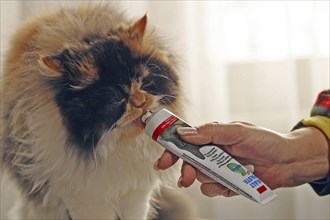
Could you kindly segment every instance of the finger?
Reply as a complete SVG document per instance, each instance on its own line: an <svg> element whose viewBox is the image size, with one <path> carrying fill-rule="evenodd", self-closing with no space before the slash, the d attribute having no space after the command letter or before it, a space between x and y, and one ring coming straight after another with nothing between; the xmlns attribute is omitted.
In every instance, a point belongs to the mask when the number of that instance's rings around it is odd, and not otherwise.
<svg viewBox="0 0 330 220"><path fill-rule="evenodd" d="M244 165L244 166L247 170L247 172L249 172L253 173L254 171L254 166L251 164L247 164L249 165Z"/></svg>
<svg viewBox="0 0 330 220"><path fill-rule="evenodd" d="M199 171L197 171L197 177L196 177L199 182L204 183L215 183L216 181L206 175Z"/></svg>
<svg viewBox="0 0 330 220"><path fill-rule="evenodd" d="M156 162L154 165L154 167L157 171L159 169L163 170L168 168L175 164L178 160L179 158L175 155L169 151L167 150L165 150L163 154L161 156Z"/></svg>
<svg viewBox="0 0 330 220"><path fill-rule="evenodd" d="M226 193L229 189L218 183L203 183L202 185L201 183L200 189L202 193L203 194L209 197L212 197L221 195L226 194Z"/></svg>
<svg viewBox="0 0 330 220"><path fill-rule="evenodd" d="M203 144L212 143L219 145L232 145L240 142L244 139L247 134L247 127L249 126L241 123L231 123L227 124L221 123L208 123L195 128L195 133L190 130L194 128L177 129L179 134L182 139L190 143L199 145Z"/></svg>
<svg viewBox="0 0 330 220"><path fill-rule="evenodd" d="M202 135L199 133L197 128L185 127L178 127L177 130L178 133L183 140L189 142L193 144L197 144L197 145L210 143L210 137L208 136Z"/></svg>
<svg viewBox="0 0 330 220"><path fill-rule="evenodd" d="M202 193L207 196L209 197L220 196L231 197L237 195L239 195L238 194L222 185L218 183L203 183L200 188Z"/></svg>
<svg viewBox="0 0 330 220"><path fill-rule="evenodd" d="M228 189L228 190L221 194L223 196L228 197L232 197L238 195L237 193L233 191Z"/></svg>
<svg viewBox="0 0 330 220"><path fill-rule="evenodd" d="M248 122L240 121L233 121L229 123L232 124L243 124L244 125L256 127L256 125L252 123Z"/></svg>
<svg viewBox="0 0 330 220"><path fill-rule="evenodd" d="M189 164L185 162L183 162L181 170L181 176L178 182L178 186L181 187L187 187L191 186L194 182L196 178L197 174L196 173L196 169L192 166Z"/></svg>

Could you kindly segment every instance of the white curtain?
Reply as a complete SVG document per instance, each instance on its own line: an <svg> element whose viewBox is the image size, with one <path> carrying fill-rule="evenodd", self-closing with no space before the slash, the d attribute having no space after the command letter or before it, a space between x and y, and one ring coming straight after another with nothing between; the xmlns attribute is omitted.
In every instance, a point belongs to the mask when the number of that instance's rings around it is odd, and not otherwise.
<svg viewBox="0 0 330 220"><path fill-rule="evenodd" d="M121 4L130 18L142 16L147 11L150 23L158 26L157 30L167 37L169 44L182 57L182 69L181 78L187 102L186 119L194 125L211 121L231 121L242 120L252 122L280 132L287 132L302 118L307 117L318 92L329 87L329 1L117 1L113 4ZM237 196L233 198L209 198L202 196L197 183L188 190L197 203L201 218L214 219L329 219L329 197L318 197L307 184L296 188L275 190L279 198L264 207ZM39 12L55 8L61 5L75 5L81 1L1 1L1 54L6 50L10 36L23 19ZM14 199L14 192L8 191L9 186L3 183L1 194L1 217L5 217L5 211Z"/></svg>

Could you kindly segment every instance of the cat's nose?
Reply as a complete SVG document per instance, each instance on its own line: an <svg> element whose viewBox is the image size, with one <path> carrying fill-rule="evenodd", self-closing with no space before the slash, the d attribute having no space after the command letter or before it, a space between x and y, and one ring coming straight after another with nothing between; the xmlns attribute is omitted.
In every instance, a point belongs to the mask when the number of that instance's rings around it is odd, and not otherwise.
<svg viewBox="0 0 330 220"><path fill-rule="evenodd" d="M137 102L139 103L135 102L134 105L135 107L139 108L143 108L145 106L146 102L146 101L142 102Z"/></svg>
<svg viewBox="0 0 330 220"><path fill-rule="evenodd" d="M142 108L145 106L147 99L146 101L146 96L142 94L133 94L130 101L133 106L138 108Z"/></svg>

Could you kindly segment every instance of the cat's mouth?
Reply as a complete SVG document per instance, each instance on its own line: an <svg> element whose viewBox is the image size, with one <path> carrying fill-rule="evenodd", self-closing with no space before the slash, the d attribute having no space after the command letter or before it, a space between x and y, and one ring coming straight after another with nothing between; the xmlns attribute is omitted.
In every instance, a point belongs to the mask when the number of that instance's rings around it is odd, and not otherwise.
<svg viewBox="0 0 330 220"><path fill-rule="evenodd" d="M143 129L145 128L145 124L141 119L141 117L137 118L139 119L134 120L134 123L139 127Z"/></svg>
<svg viewBox="0 0 330 220"><path fill-rule="evenodd" d="M126 128L131 127L137 127L140 129L144 129L145 125L141 119L142 115L144 115L147 111L148 110L140 109L139 110L133 111L130 112L125 114L122 118L120 118L116 124L116 127Z"/></svg>

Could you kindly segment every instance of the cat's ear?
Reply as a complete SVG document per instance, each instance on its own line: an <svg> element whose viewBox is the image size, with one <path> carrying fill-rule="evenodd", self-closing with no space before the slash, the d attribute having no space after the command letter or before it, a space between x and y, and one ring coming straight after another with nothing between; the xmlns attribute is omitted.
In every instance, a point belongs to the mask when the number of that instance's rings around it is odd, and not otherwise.
<svg viewBox="0 0 330 220"><path fill-rule="evenodd" d="M145 33L147 22L147 14L145 14L145 15L133 24L129 29L130 38L137 41L142 42L143 37Z"/></svg>
<svg viewBox="0 0 330 220"><path fill-rule="evenodd" d="M39 58L39 63L44 67L51 71L43 72L43 76L44 75L51 77L59 77L63 75L63 69L64 71L63 65L60 59L56 56L44 56L40 55Z"/></svg>

